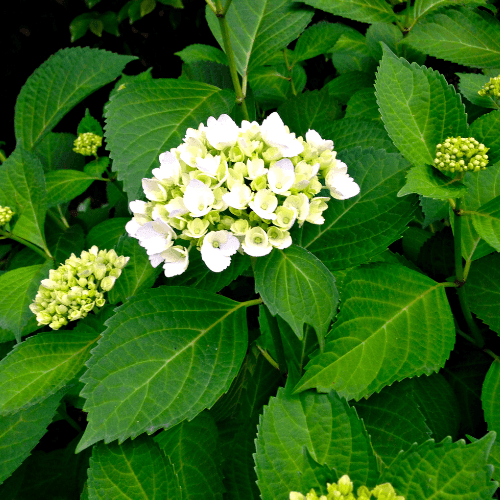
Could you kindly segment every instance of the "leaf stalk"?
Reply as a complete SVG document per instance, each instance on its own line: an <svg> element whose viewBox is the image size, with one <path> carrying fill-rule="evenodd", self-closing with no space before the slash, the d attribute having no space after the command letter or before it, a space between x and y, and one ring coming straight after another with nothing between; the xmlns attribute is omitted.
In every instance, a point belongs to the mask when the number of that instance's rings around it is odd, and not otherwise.
<svg viewBox="0 0 500 500"><path fill-rule="evenodd" d="M22 238L17 236L10 232L0 229L0 236L11 239L20 243L28 247L46 259L47 258L54 260L54 258L48 249L43 250L39 247Z"/></svg>

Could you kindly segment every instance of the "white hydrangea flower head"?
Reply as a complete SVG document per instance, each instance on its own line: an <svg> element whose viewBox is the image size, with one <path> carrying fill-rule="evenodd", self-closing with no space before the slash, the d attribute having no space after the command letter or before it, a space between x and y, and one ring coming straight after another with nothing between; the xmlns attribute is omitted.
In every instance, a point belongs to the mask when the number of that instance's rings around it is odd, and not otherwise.
<svg viewBox="0 0 500 500"><path fill-rule="evenodd" d="M170 277L183 273L189 265L189 253L194 247L201 252L202 259L210 270L220 273L230 265L231 257L236 251L255 257L267 255L275 248L282 250L293 244L290 231L294 225L308 223L319 225L325 222L323 214L332 198L346 199L359 193L359 187L347 173L347 166L338 160L331 140L322 138L315 130L308 130L304 138L294 136L277 113L272 113L262 123L243 121L239 127L228 115L208 118L207 123L187 130L182 144L159 155L159 166L152 171L153 177L142 180L146 201L135 200L130 203L130 210L134 217L125 225L129 235L139 240L139 244L145 249L153 266L163 265L165 276ZM324 194L329 189L331 197Z"/></svg>
<svg viewBox="0 0 500 500"><path fill-rule="evenodd" d="M240 246L239 240L230 232L226 230L219 231L211 232L204 238L201 250L201 256L208 268L215 272L220 272L227 268L231 262L231 256L236 253Z"/></svg>

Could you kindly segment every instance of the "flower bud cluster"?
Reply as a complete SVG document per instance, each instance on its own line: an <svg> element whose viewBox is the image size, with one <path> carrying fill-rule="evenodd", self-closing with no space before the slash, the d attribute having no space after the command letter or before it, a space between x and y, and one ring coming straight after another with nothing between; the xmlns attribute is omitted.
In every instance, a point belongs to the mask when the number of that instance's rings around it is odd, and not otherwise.
<svg viewBox="0 0 500 500"><path fill-rule="evenodd" d="M91 132L87 132L79 134L77 138L74 142L74 147L73 151L84 156L96 156L98 148L102 145L103 138Z"/></svg>
<svg viewBox="0 0 500 500"><path fill-rule="evenodd" d="M9 208L11 207L4 207L0 206L0 226L2 226L6 224L10 221L14 214L14 212Z"/></svg>
<svg viewBox="0 0 500 500"><path fill-rule="evenodd" d="M361 486L357 491L357 497L353 492L354 488L349 476L345 475L339 479L338 483L327 483L327 495L318 496L313 488L305 495L298 492L291 492L288 500L370 500L371 498L381 500L405 500L403 496L398 496L390 483L385 483L376 487L371 491L365 486Z"/></svg>
<svg viewBox="0 0 500 500"><path fill-rule="evenodd" d="M97 246L93 246L89 251L83 251L80 257L76 257L74 254L55 270L50 270L49 279L41 280L41 285L34 301L30 306L31 311L35 314L39 325L49 325L52 329L56 330L72 321L85 317L95 306L102 307L105 303L104 293L112 289L116 280L121 274L123 268L127 263L130 257L118 256L114 250L107 251L103 250L99 251Z"/></svg>
<svg viewBox="0 0 500 500"><path fill-rule="evenodd" d="M443 143L436 146L436 157L434 160L434 166L440 170L454 172L459 172L472 171L476 172L485 168L488 163L488 156L486 153L490 150L473 138L452 137L446 139Z"/></svg>
<svg viewBox="0 0 500 500"><path fill-rule="evenodd" d="M209 118L206 127L203 123L196 129L188 129L182 145L160 155L160 167L152 170L154 177L141 180L147 202L137 200L129 203L133 218L126 226L126 231L146 249L153 267L162 264L167 277L183 274L188 265L188 253L191 246L200 249L203 260L212 271L219 272L229 267L232 255L239 251L255 257L267 255L273 248L284 249L292 244L290 230L294 224L324 224L323 213L330 197L343 200L359 194L359 187L347 173L347 166L336 158L332 141L322 139L316 131L309 130L303 139L290 132L277 113L273 113L262 123L243 121L240 128L228 115ZM324 180L331 196L319 195L324 186L320 179ZM175 240L186 243L174 245Z"/></svg>
<svg viewBox="0 0 500 500"><path fill-rule="evenodd" d="M490 97L496 99L500 97L500 76L498 76L490 79L478 92L479 95L483 97Z"/></svg>

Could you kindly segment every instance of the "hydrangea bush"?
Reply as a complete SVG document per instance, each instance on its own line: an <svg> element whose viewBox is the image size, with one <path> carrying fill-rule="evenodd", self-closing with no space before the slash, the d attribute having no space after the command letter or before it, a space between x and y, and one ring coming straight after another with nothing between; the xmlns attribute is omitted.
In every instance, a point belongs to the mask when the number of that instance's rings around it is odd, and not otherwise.
<svg viewBox="0 0 500 500"><path fill-rule="evenodd" d="M135 58L95 48L74 47L58 51L29 77L17 100L14 119L16 144L4 145L0 158L0 498L136 499L353 500L487 500L497 496L500 449L495 440L500 427L500 308L500 157L498 83L500 25L492 2L264 0L207 0L205 19L214 38L180 50L182 75L138 74ZM83 100L79 125L61 119ZM101 112L89 96L98 90L110 97ZM124 10L139 9L144 2L133 1ZM463 68L455 77L448 68Z"/></svg>

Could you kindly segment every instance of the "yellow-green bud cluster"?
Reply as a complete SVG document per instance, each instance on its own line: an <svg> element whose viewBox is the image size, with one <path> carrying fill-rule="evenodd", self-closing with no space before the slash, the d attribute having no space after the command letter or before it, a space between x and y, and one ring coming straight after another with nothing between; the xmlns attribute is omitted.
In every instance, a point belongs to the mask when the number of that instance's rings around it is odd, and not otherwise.
<svg viewBox="0 0 500 500"><path fill-rule="evenodd" d="M10 221L14 214L14 212L8 207L4 207L0 206L0 226L2 226L6 224Z"/></svg>
<svg viewBox="0 0 500 500"><path fill-rule="evenodd" d="M34 301L30 306L31 311L35 314L39 325L49 325L52 329L56 330L72 321L85 317L95 306L102 307L105 303L104 293L112 289L116 280L121 274L123 268L127 263L130 257L118 256L114 250L98 250L98 246L94 246L88 251L83 251L78 258L74 254L55 270L50 271L49 278L43 280Z"/></svg>
<svg viewBox="0 0 500 500"><path fill-rule="evenodd" d="M460 137L456 137L447 138L443 143L436 146L436 157L434 160L434 166L440 170L452 172L460 172L471 171L476 172L485 168L489 161L486 153L490 150L473 138L464 138Z"/></svg>
<svg viewBox="0 0 500 500"><path fill-rule="evenodd" d="M496 99L500 97L500 76L490 78L489 82L484 85L478 92L479 95L483 97L490 97Z"/></svg>
<svg viewBox="0 0 500 500"><path fill-rule="evenodd" d="M81 133L74 142L74 147L73 151L84 156L96 156L98 148L102 145L103 138L95 134L90 132Z"/></svg>
<svg viewBox="0 0 500 500"><path fill-rule="evenodd" d="M142 179L143 189L148 202L137 200L130 202L130 208L135 217L125 226L129 235L138 239L149 255L153 267L163 263L166 277L183 273L188 265L188 245L173 245L177 238L199 248L205 264L214 272L220 272L230 264L230 257L237 251L255 257L267 255L273 248L284 249L292 244L290 230L294 224L324 224L323 214L331 197L342 201L358 194L360 188L347 173L347 166L336 158L332 140L324 140L316 131L310 130L302 137L296 137L283 122L277 113L273 113L261 123L243 121L240 127L227 115L209 118L206 127L203 123L196 129L187 129L183 144L159 155L160 167L152 170L153 178ZM330 191L328 196L318 195L323 188Z"/></svg>
<svg viewBox="0 0 500 500"><path fill-rule="evenodd" d="M404 496L398 496L390 483L386 483L376 486L373 490L369 490L366 486L361 486L357 491L357 497L353 492L354 488L349 476L345 475L340 478L338 482L333 484L327 483L327 495L318 496L313 488L305 495L298 492L291 492L288 500L368 500L372 499L383 500L405 500Z"/></svg>

